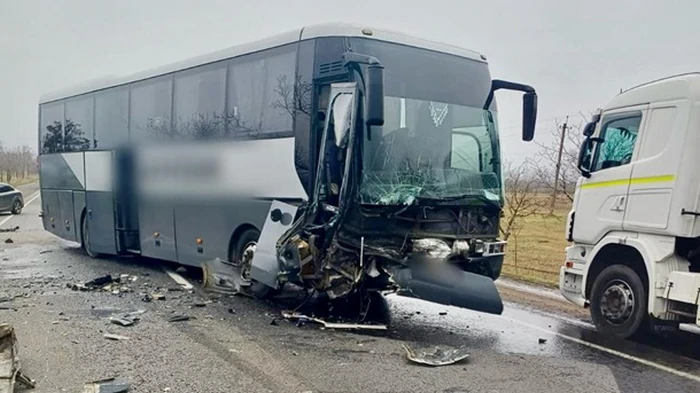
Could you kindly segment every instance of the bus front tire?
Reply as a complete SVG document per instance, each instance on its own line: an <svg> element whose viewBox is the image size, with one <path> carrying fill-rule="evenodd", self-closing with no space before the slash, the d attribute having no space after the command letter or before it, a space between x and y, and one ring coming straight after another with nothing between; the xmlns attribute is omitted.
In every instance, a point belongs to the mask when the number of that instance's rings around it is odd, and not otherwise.
<svg viewBox="0 0 700 393"><path fill-rule="evenodd" d="M590 300L590 310L592 319L597 329L605 334L625 339L634 336L642 335L647 331L649 326L647 308L647 292L643 283L638 274L628 266L622 265L613 265L604 269L597 277L593 283Z"/></svg>
<svg viewBox="0 0 700 393"><path fill-rule="evenodd" d="M99 253L93 251L91 246L90 240L90 236L87 223L87 217L83 216L81 224L81 245L86 254L91 258L99 258Z"/></svg>
<svg viewBox="0 0 700 393"><path fill-rule="evenodd" d="M233 249L233 255L230 256L230 260L234 263L235 274L240 276L241 280L248 285L242 286L240 290L246 294L259 299L267 298L274 294L274 289L262 283L256 281L250 277L250 271L252 259L260 234L258 230L251 228L244 231L239 235L237 240Z"/></svg>

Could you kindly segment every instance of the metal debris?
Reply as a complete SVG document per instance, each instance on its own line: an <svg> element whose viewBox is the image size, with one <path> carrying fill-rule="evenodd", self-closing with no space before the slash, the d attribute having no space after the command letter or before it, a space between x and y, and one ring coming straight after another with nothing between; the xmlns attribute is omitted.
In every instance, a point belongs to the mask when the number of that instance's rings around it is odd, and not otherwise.
<svg viewBox="0 0 700 393"><path fill-rule="evenodd" d="M120 393L127 392L130 386L129 382L123 379L119 378L109 378L101 380L87 383L84 384L84 388L83 393Z"/></svg>
<svg viewBox="0 0 700 393"><path fill-rule="evenodd" d="M0 324L0 393L10 393L14 392L15 382L18 382L28 388L35 388L35 381L25 375L21 372L18 354L18 346L16 337L13 326L9 324Z"/></svg>
<svg viewBox="0 0 700 393"><path fill-rule="evenodd" d="M118 325L125 327L134 325L138 321L140 320L140 315L144 314L147 310L137 310L135 311L129 312L121 315L115 316L110 317L110 323Z"/></svg>
<svg viewBox="0 0 700 393"><path fill-rule="evenodd" d="M176 314L168 318L168 322L174 322L187 321L193 318L188 315L184 314Z"/></svg>
<svg viewBox="0 0 700 393"><path fill-rule="evenodd" d="M96 287L103 286L110 283L115 282L115 278L114 280L111 275L107 274L107 275L96 278L90 281L84 283L83 285L87 287Z"/></svg>
<svg viewBox="0 0 700 393"><path fill-rule="evenodd" d="M125 336L107 333L102 336L107 339L116 341L127 340L130 338L126 336Z"/></svg>
<svg viewBox="0 0 700 393"><path fill-rule="evenodd" d="M42 250L44 251L40 251L39 254L39 255L43 255L44 254L53 252L53 250Z"/></svg>
<svg viewBox="0 0 700 393"><path fill-rule="evenodd" d="M283 311L282 316L286 319L299 322L314 322L320 324L325 328L334 329L368 330L387 330L387 326L382 324L369 324L347 323L330 322L319 318L307 316L303 314L290 311Z"/></svg>
<svg viewBox="0 0 700 393"><path fill-rule="evenodd" d="M4 242L8 244L11 244L15 242L11 239L13 238L7 238Z"/></svg>
<svg viewBox="0 0 700 393"><path fill-rule="evenodd" d="M0 228L0 233L11 232L15 232L19 230L21 228L18 226L16 226L12 228Z"/></svg>
<svg viewBox="0 0 700 393"><path fill-rule="evenodd" d="M469 355L465 347L450 348L440 347L436 347L432 352L422 351L417 353L407 345L403 343L403 347L409 360L415 363L434 367L448 365L456 363L466 359Z"/></svg>
<svg viewBox="0 0 700 393"><path fill-rule="evenodd" d="M208 290L215 292L222 293L235 294L239 293L233 265L218 258L202 262L203 278L203 287Z"/></svg>
<svg viewBox="0 0 700 393"><path fill-rule="evenodd" d="M545 344L547 341L547 339L543 338L539 338L538 341L539 344Z"/></svg>

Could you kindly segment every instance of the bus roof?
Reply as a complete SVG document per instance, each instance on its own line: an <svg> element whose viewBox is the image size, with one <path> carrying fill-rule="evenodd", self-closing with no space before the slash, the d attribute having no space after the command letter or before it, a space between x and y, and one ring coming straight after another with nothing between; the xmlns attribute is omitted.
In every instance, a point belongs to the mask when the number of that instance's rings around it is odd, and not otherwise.
<svg viewBox="0 0 700 393"><path fill-rule="evenodd" d="M362 37L433 50L439 52L463 57L478 61L484 62L486 58L477 52L450 45L413 37L400 33L363 27L355 25L334 23L314 25L269 37L264 39L232 47L149 70L125 76L109 76L89 81L45 94L40 97L40 104L67 98L108 88L123 85L182 70L235 57L241 55L312 38L339 36Z"/></svg>
<svg viewBox="0 0 700 393"><path fill-rule="evenodd" d="M684 99L693 98L700 101L700 72L692 72L683 74L675 75L645 83L623 91L615 97L605 106L604 110L619 108L649 103L664 102L680 99Z"/></svg>

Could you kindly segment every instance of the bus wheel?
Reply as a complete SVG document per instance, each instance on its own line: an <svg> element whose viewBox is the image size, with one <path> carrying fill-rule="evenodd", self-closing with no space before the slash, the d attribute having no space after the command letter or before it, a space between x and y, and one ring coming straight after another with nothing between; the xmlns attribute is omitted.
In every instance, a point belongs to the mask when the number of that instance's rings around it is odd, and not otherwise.
<svg viewBox="0 0 700 393"><path fill-rule="evenodd" d="M83 217L81 225L82 230L81 231L81 243L82 247L88 256L92 258L98 258L100 253L93 251L91 247L90 236L88 229L87 221L87 217Z"/></svg>
<svg viewBox="0 0 700 393"><path fill-rule="evenodd" d="M627 266L621 265L613 265L604 269L594 281L591 293L590 304L591 316L597 329L603 333L622 338L628 338L633 335L643 333L648 326L647 305L647 295L644 285L636 272Z"/></svg>
<svg viewBox="0 0 700 393"><path fill-rule="evenodd" d="M238 238L230 259L234 266L235 274L240 276L241 284L241 291L248 295L261 299L269 296L274 292L272 288L262 283L256 281L251 278L251 267L252 261L260 234L256 229L246 229Z"/></svg>

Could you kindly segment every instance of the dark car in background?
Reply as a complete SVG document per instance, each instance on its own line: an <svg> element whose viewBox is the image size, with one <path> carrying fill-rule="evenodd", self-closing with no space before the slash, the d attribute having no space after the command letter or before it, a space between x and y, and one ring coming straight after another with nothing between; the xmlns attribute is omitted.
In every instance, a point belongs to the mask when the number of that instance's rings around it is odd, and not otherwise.
<svg viewBox="0 0 700 393"><path fill-rule="evenodd" d="M10 185L5 183L0 183L0 212L4 212L8 211L14 214L20 214L24 206L24 200L22 192Z"/></svg>

